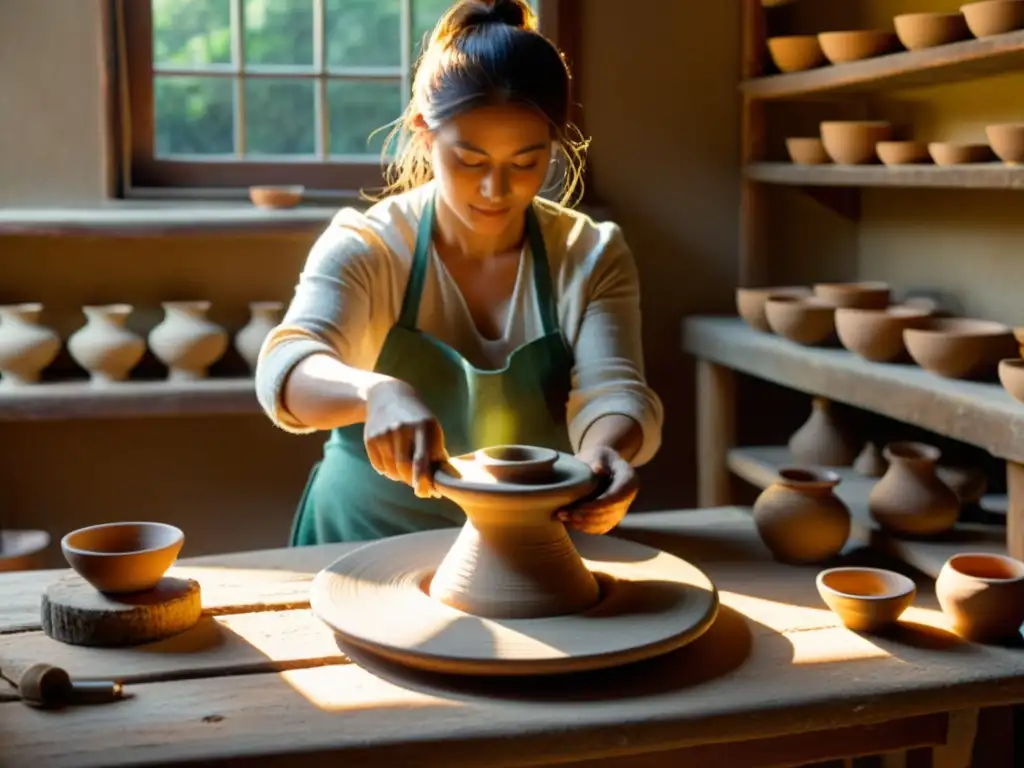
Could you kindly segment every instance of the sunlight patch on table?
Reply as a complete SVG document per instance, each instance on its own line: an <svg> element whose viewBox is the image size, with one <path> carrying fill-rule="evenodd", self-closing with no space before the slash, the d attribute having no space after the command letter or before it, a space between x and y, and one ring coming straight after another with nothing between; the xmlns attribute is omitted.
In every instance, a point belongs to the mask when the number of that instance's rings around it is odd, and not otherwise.
<svg viewBox="0 0 1024 768"><path fill-rule="evenodd" d="M297 692L321 710L334 711L373 709L384 707L409 709L447 707L452 708L464 706L461 702L445 698L441 699L407 688L401 688L371 675L352 665L339 666L328 666L282 672L278 676Z"/></svg>

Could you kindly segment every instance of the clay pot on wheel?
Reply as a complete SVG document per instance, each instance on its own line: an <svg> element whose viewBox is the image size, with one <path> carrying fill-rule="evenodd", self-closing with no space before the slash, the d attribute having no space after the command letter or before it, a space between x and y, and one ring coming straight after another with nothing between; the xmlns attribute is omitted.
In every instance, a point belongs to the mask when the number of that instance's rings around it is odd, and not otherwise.
<svg viewBox="0 0 1024 768"><path fill-rule="evenodd" d="M836 467L851 466L859 452L857 442L845 430L833 414L831 402L825 398L813 397L811 413L807 420L789 439L788 447L795 460L803 464Z"/></svg>
<svg viewBox="0 0 1024 768"><path fill-rule="evenodd" d="M1024 621L1024 563L1008 556L986 553L963 553L951 557L941 569L935 584L936 596L943 611L950 619L956 632L963 637L980 642L997 642L1007 640L1019 640L1021 626Z"/></svg>
<svg viewBox="0 0 1024 768"><path fill-rule="evenodd" d="M839 476L831 471L794 468L780 469L779 478L759 495L753 506L754 521L760 538L778 560L793 564L821 562L839 553L847 541L851 528L850 513L844 503L834 495L834 489L840 482Z"/></svg>
<svg viewBox="0 0 1024 768"><path fill-rule="evenodd" d="M869 509L872 518L887 531L896 535L925 536L943 533L953 528L959 516L960 501L955 492L939 479L936 473L936 465L941 455L938 448L922 442L892 442L884 448L883 455L890 464L885 474L872 488L869 495Z"/></svg>

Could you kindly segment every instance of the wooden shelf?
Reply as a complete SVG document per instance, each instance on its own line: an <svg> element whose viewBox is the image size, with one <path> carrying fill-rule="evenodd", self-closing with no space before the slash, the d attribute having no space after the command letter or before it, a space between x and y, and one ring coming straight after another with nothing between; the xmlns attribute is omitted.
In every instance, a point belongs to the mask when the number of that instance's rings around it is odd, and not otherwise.
<svg viewBox="0 0 1024 768"><path fill-rule="evenodd" d="M1014 400L999 384L949 379L931 373L912 364L886 364L869 362L842 348L817 348L801 346L784 338L754 330L737 317L696 316L685 319L683 325L684 349L697 358L799 391L821 396L893 418L987 450L994 456L1020 463L1024 461L1024 405Z"/></svg>
<svg viewBox="0 0 1024 768"><path fill-rule="evenodd" d="M934 578L950 556L967 551L1006 554L1005 526L961 521L948 535L936 540L905 540L883 533L870 516L868 509L868 496L876 480L860 476L851 468L829 467L842 478L835 493L850 509L853 526L850 539L885 551ZM729 452L727 462L729 468L734 474L758 488L764 489L775 480L779 470L784 467L798 465L786 447L738 447Z"/></svg>
<svg viewBox="0 0 1024 768"><path fill-rule="evenodd" d="M86 381L35 384L22 387L0 388L0 421L22 421L127 418L251 414L260 412L252 378L233 378L229 379L209 379L191 382L147 381L131 381L95 386Z"/></svg>
<svg viewBox="0 0 1024 768"><path fill-rule="evenodd" d="M935 85L1004 74L1017 68L1024 67L1024 30L980 39L974 39L917 51L906 51L838 65L829 65L811 70L752 78L741 82L740 87L743 94L751 99L778 100L824 94L858 93Z"/></svg>
<svg viewBox="0 0 1024 768"><path fill-rule="evenodd" d="M763 162L748 164L743 171L747 179L761 183L813 187L884 187L963 188L1017 190L1024 191L1024 166L1009 166L1002 163L984 163L954 166L939 166L927 164L892 167L881 165L848 166L844 165L799 165L787 162Z"/></svg>

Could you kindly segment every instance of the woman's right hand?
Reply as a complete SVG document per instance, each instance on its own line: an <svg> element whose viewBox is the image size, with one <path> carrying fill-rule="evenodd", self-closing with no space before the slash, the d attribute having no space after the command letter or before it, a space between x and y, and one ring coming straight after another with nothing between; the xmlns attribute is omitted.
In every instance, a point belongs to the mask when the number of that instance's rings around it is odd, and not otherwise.
<svg viewBox="0 0 1024 768"><path fill-rule="evenodd" d="M409 384L395 379L390 379L372 384L367 395L364 440L370 462L377 471L392 480L406 483L413 488L417 496L425 498L440 496L432 482L435 464L448 461L441 424Z"/></svg>

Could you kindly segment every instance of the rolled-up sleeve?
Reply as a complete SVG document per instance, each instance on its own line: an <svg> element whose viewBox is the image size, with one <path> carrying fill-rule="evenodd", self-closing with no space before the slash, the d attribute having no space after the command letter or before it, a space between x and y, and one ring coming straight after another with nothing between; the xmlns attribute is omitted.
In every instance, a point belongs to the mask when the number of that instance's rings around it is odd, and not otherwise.
<svg viewBox="0 0 1024 768"><path fill-rule="evenodd" d="M604 224L607 235L598 247L584 257L587 284L574 351L573 388L569 399L567 413L570 438L574 447L578 448L588 428L603 415L619 414L632 418L640 425L643 437L642 445L631 463L637 466L647 463L655 455L661 444L664 411L662 401L645 380L642 342L639 279L632 255L618 225Z"/></svg>
<svg viewBox="0 0 1024 768"><path fill-rule="evenodd" d="M370 324L373 267L372 250L366 239L356 230L335 224L323 233L311 249L292 298L281 323L270 332L262 344L255 373L256 394L261 407L274 424L288 432L306 434L317 431L296 420L286 409L282 397L287 379L298 363L313 354L325 353L351 365L365 343Z"/></svg>

